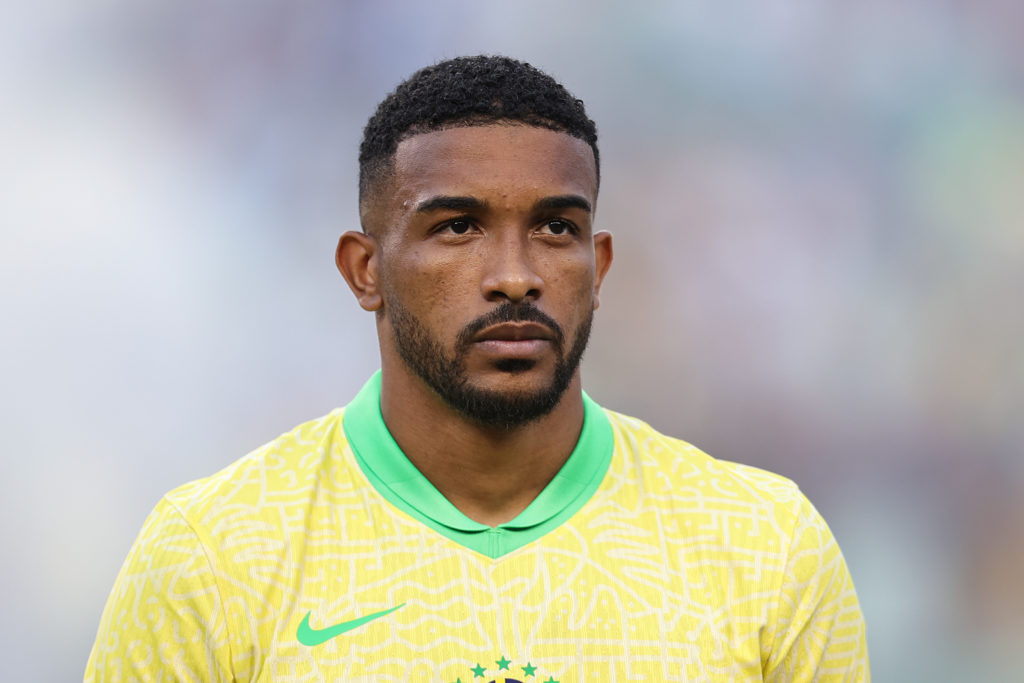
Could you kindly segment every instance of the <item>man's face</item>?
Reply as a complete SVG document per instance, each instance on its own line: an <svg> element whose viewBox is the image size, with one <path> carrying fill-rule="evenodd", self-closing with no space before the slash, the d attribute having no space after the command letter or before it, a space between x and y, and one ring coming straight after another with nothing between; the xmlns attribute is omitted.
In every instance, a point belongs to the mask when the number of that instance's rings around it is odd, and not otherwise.
<svg viewBox="0 0 1024 683"><path fill-rule="evenodd" d="M378 321L385 356L391 349L408 369L461 414L485 425L511 428L528 422L552 410L576 374L587 341L600 283L611 259L610 235L592 233L592 218L596 200L596 171L590 146L572 136L542 128L518 125L492 125L457 128L418 135L401 142L395 154L393 177L378 194L367 215L379 240L378 271L382 304Z"/></svg>

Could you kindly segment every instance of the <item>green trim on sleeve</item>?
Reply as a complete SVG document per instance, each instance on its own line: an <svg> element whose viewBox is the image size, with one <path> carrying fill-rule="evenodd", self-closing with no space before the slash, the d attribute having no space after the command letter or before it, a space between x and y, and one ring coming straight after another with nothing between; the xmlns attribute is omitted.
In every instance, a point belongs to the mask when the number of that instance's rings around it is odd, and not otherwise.
<svg viewBox="0 0 1024 683"><path fill-rule="evenodd" d="M552 531L574 514L588 501L603 480L610 464L614 443L611 425L603 409L584 393L584 422L578 442L566 463L533 502L513 520L494 527L471 520L446 499L416 468L400 449L388 430L380 410L381 372L377 370L344 411L343 428L357 463L373 487L391 504L457 543L492 558L498 558Z"/></svg>

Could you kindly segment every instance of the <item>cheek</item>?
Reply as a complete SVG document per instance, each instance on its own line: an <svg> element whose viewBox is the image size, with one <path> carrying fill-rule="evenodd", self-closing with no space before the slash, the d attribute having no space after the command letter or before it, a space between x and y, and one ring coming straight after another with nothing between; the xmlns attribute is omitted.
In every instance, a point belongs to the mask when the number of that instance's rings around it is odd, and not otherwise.
<svg viewBox="0 0 1024 683"><path fill-rule="evenodd" d="M548 281L549 292L559 292L571 298L571 303L578 305L584 302L588 302L593 299L595 270L588 262L581 263L562 263L559 268L555 269L555 273Z"/></svg>
<svg viewBox="0 0 1024 683"><path fill-rule="evenodd" d="M399 298L404 307L413 311L423 320L442 321L467 307L463 300L469 284L466 269L463 264L454 261L448 262L432 259L418 258L419 254L413 252L406 257L389 263L385 274L388 284L386 290L391 296Z"/></svg>

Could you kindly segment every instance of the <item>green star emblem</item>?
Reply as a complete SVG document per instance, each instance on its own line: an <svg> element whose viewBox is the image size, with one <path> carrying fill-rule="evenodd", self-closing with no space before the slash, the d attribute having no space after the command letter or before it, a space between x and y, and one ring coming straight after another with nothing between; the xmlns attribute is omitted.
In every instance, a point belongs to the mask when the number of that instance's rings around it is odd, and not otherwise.
<svg viewBox="0 0 1024 683"><path fill-rule="evenodd" d="M526 666L522 667L525 676L529 677L534 675L537 667L528 662Z"/></svg>
<svg viewBox="0 0 1024 683"><path fill-rule="evenodd" d="M474 677L484 677L486 670L483 666L478 663L475 667L471 668L474 674Z"/></svg>
<svg viewBox="0 0 1024 683"><path fill-rule="evenodd" d="M511 664L511 660L509 660L503 656L498 660L496 660L496 664L499 666L500 670L508 670L509 665Z"/></svg>
<svg viewBox="0 0 1024 683"><path fill-rule="evenodd" d="M549 676L549 678L543 683L558 683L560 682L556 680Z"/></svg>

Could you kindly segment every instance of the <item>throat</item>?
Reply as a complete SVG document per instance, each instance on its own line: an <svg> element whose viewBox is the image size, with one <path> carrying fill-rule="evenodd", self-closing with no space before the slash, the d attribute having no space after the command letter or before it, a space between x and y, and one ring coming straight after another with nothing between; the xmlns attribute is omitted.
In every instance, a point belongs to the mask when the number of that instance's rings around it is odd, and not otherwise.
<svg viewBox="0 0 1024 683"><path fill-rule="evenodd" d="M380 412L388 431L406 458L433 487L469 519L491 527L513 520L537 498L565 464L574 450L582 432L584 408L578 372L552 408L536 418L516 425L488 425L464 415L402 364L397 364L395 372L383 372L380 400Z"/></svg>
<svg viewBox="0 0 1024 683"><path fill-rule="evenodd" d="M578 437L578 432L569 443L559 447L551 440L541 444L536 438L510 438L498 448L456 440L451 441L448 448L429 453L415 449L406 456L443 496L471 520L493 527L513 520L533 502L557 474L567 460Z"/></svg>

